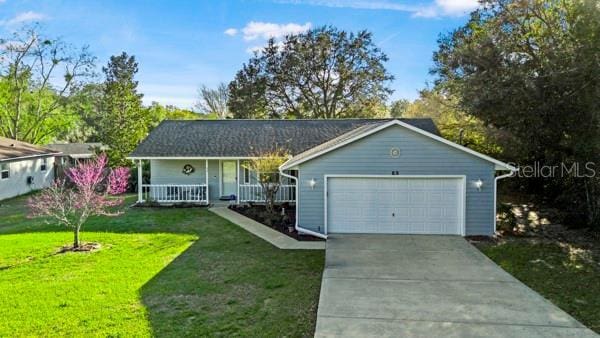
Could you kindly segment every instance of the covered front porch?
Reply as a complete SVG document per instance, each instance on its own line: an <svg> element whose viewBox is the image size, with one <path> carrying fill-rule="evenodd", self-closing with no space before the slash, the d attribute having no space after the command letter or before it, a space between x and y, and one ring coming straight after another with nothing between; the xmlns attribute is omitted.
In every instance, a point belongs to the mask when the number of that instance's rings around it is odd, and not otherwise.
<svg viewBox="0 0 600 338"><path fill-rule="evenodd" d="M244 165L248 158L196 158L192 159L176 158L149 158L135 160L138 167L138 182L143 182L143 165L149 163L149 182L138 185L138 198L137 203L155 203L167 205L182 203L192 203L202 205L207 205L221 202L234 204L247 203L265 203L265 196L263 189L258 180L259 174L248 170ZM281 184L275 198L277 203L294 203L296 199L296 187L293 180L281 176ZM292 170L289 174L296 175Z"/></svg>

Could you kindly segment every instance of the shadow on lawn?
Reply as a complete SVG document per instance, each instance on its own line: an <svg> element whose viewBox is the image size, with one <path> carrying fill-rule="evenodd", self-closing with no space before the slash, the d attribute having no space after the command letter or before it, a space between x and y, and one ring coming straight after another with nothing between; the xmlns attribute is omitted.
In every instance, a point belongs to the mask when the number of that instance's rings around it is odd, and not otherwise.
<svg viewBox="0 0 600 338"><path fill-rule="evenodd" d="M283 251L276 248L212 213L205 208L126 208L124 214L117 217L93 217L83 226L82 239L94 241L92 233L102 232L128 234L153 233L191 234L199 238L143 285L139 290L139 296L147 311L147 316L154 334L160 336L242 335L247 336L312 336L315 324L324 255L323 251ZM47 232L69 232L69 229L47 224L40 220L26 218L25 198L18 198L2 204L0 211L0 235ZM132 202L134 196L128 196L126 203ZM66 240L70 240L70 235L65 235Z"/></svg>
<svg viewBox="0 0 600 338"><path fill-rule="evenodd" d="M245 336L313 336L324 257L323 251L282 251L259 239L212 213L201 210L202 224L192 227L199 239L156 275L140 289L140 296L148 311L148 315L155 335L188 336L240 335Z"/></svg>

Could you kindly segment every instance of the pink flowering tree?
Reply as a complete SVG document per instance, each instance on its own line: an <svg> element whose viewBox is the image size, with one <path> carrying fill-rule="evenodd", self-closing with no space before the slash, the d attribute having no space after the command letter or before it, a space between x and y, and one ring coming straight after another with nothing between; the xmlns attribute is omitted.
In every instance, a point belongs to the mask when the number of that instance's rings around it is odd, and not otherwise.
<svg viewBox="0 0 600 338"><path fill-rule="evenodd" d="M81 228L90 216L99 215L115 216L121 214L112 207L123 204L123 198L112 196L121 194L126 191L128 179L130 175L129 169L121 167L113 169L107 168L107 155L101 154L95 159L86 163L82 163L66 171L67 180L56 180L52 186L33 196L28 201L31 217L43 217L73 229L74 233L73 249L80 249L80 232Z"/></svg>

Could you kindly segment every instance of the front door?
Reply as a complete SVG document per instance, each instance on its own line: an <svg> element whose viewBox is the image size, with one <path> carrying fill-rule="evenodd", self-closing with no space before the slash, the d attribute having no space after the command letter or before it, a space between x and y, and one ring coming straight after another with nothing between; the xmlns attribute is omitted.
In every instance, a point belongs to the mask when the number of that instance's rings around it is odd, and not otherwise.
<svg viewBox="0 0 600 338"><path fill-rule="evenodd" d="M221 176L221 195L226 196L237 195L237 178L236 171L237 165L236 161L222 161Z"/></svg>

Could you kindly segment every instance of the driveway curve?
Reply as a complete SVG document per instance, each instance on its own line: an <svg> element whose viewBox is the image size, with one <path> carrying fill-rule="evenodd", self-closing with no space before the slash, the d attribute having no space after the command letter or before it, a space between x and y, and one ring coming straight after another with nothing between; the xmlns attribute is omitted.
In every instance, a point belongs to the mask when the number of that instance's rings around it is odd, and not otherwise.
<svg viewBox="0 0 600 338"><path fill-rule="evenodd" d="M569 315L504 271L461 237L452 236L382 235L333 235L328 238L326 252L326 263L321 289L315 337L580 337L598 337L594 332L588 329Z"/></svg>

